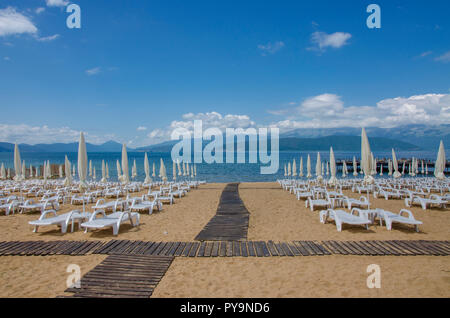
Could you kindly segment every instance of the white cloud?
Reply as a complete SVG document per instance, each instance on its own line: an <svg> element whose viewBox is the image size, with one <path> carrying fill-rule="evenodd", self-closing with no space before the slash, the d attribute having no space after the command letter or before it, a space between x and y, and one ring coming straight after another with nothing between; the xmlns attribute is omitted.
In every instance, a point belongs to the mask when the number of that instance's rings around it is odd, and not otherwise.
<svg viewBox="0 0 450 318"><path fill-rule="evenodd" d="M22 34L36 34L38 30L37 28L29 18L22 14L16 11L16 9L12 7L8 7L5 9L0 9L0 36L4 36Z"/></svg>
<svg viewBox="0 0 450 318"><path fill-rule="evenodd" d="M46 2L47 6L52 7L60 7L67 6L69 3L69 1L65 0L46 0Z"/></svg>
<svg viewBox="0 0 450 318"><path fill-rule="evenodd" d="M43 143L47 144L52 143L67 143L79 141L79 131L66 127L50 127L46 125L40 126L32 126L24 124L12 125L4 124L0 124L0 140L5 142L35 144ZM97 144L104 143L114 137L114 135L109 135L99 136L90 134L85 132L87 142Z"/></svg>
<svg viewBox="0 0 450 318"><path fill-rule="evenodd" d="M169 126L163 129L158 128L153 130L147 135L149 143L155 143L170 140L171 133L175 130L180 128L184 128L193 133L194 124L194 120L202 120L203 131L211 127L217 128L224 132L226 128L239 128L246 129L252 127L257 127L256 123L250 119L249 115L240 115L230 114L224 115L213 111L214 112L199 113L195 114L193 113L189 113L182 115L182 120L175 120L171 122Z"/></svg>
<svg viewBox="0 0 450 318"><path fill-rule="evenodd" d="M437 61L441 62L446 63L450 62L450 51L447 52L440 56L435 58L435 61Z"/></svg>
<svg viewBox="0 0 450 318"><path fill-rule="evenodd" d="M264 56L268 55L269 54L273 54L277 52L282 49L285 45L284 42L280 41L276 41L278 42L272 43L270 42L265 45L258 45L258 49L263 53L260 53Z"/></svg>
<svg viewBox="0 0 450 318"><path fill-rule="evenodd" d="M420 53L420 57L425 57L433 53L432 51L426 51L421 54Z"/></svg>
<svg viewBox="0 0 450 318"><path fill-rule="evenodd" d="M55 34L55 35L45 37L41 37L37 38L38 41L43 42L49 42L55 40L61 36L59 34Z"/></svg>
<svg viewBox="0 0 450 318"><path fill-rule="evenodd" d="M137 131L143 131L147 130L147 127L143 126L139 126L137 129Z"/></svg>
<svg viewBox="0 0 450 318"><path fill-rule="evenodd" d="M440 124L448 124L450 121L450 94L432 94L418 95L407 97L399 97L381 100L374 106L344 106L343 102L339 96L332 94L324 94L309 98L294 108L286 111L291 115L283 120L271 124L279 128L283 131L298 128L323 128L372 126L384 128L410 124L427 123L439 125Z"/></svg>
<svg viewBox="0 0 450 318"><path fill-rule="evenodd" d="M89 69L85 71L88 76L96 75L100 73L101 72L101 68L99 67L94 67L96 68Z"/></svg>
<svg viewBox="0 0 450 318"><path fill-rule="evenodd" d="M10 61L11 60L10 57L6 56L3 58L5 61Z"/></svg>
<svg viewBox="0 0 450 318"><path fill-rule="evenodd" d="M40 7L36 9L35 12L37 14L39 14L45 11L45 8L44 7Z"/></svg>
<svg viewBox="0 0 450 318"><path fill-rule="evenodd" d="M349 43L346 42L353 36L349 33L341 32L337 32L330 34L323 32L317 31L311 34L311 41L315 46L309 49L324 51L327 47L335 48L339 48Z"/></svg>

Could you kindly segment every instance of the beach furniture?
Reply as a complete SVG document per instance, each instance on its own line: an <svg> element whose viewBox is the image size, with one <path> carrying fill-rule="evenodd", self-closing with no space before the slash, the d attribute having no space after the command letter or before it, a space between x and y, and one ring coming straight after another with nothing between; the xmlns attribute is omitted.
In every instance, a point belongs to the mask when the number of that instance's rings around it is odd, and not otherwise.
<svg viewBox="0 0 450 318"><path fill-rule="evenodd" d="M102 210L96 210L92 215L88 221L81 224L81 227L85 228L87 232L90 229L102 229L112 227L113 231L113 235L118 235L120 229L120 225L125 222L129 221L133 227L139 225L140 217L139 213L129 211L117 212L108 215ZM103 216L100 218L96 218L100 214Z"/></svg>
<svg viewBox="0 0 450 318"><path fill-rule="evenodd" d="M16 200L11 200L7 202L0 205L0 211L4 211L6 216L8 216L11 212L14 214L16 209L21 203L20 201Z"/></svg>
<svg viewBox="0 0 450 318"><path fill-rule="evenodd" d="M85 212L81 212L77 210L72 211L68 213L57 215L55 210L48 210L41 214L39 219L34 221L30 221L29 224L34 226L33 232L37 233L39 226L45 226L56 225L61 227L61 233L66 233L69 223L71 223L71 232L75 231L74 230L74 224L77 222L80 228L80 223L87 220L91 217L91 213ZM49 215L54 215L50 217L46 217Z"/></svg>
<svg viewBox="0 0 450 318"><path fill-rule="evenodd" d="M305 206L307 209L309 205L311 211L314 211L315 207L321 207L330 208L332 207L332 203L330 200L320 199L311 199L311 197L308 197L306 203L305 201Z"/></svg>
<svg viewBox="0 0 450 318"><path fill-rule="evenodd" d="M382 220L384 220L386 225L387 230L391 230L392 228L392 223L397 222L395 223L409 224L414 225L417 233L419 230L418 226L424 223L415 219L411 211L404 209L403 209L397 214L384 210L380 210L379 214L378 214L380 218L380 225L382 225ZM404 214L408 216L403 216Z"/></svg>
<svg viewBox="0 0 450 318"><path fill-rule="evenodd" d="M134 198L130 207L128 208L133 212L144 212L148 211L149 214L152 214L153 210L155 206L157 207L159 212L162 208L162 203L158 200L156 199L152 201L144 201L143 198Z"/></svg>
<svg viewBox="0 0 450 318"><path fill-rule="evenodd" d="M58 204L54 202L50 202L46 201L42 203L36 203L31 199L27 199L24 204L19 205L20 213L36 211L36 210L40 210L42 214L48 208L46 207L51 207L52 209L57 210L59 209L59 204Z"/></svg>
<svg viewBox="0 0 450 318"><path fill-rule="evenodd" d="M433 206L437 206L441 208L446 208L447 200L444 200L440 197L436 195L430 195L429 198L424 198L417 196L413 195L412 197L408 198L405 199L405 204L407 207L411 207L413 205L421 205L422 209L425 210L428 208L432 208Z"/></svg>
<svg viewBox="0 0 450 318"><path fill-rule="evenodd" d="M119 208L120 206L120 209L123 209L123 205L121 201L119 200L112 201L108 202L105 201L105 199L98 199L95 206L93 207L94 211L97 210L106 210L104 211L112 210L112 212L116 212Z"/></svg>
<svg viewBox="0 0 450 318"><path fill-rule="evenodd" d="M327 209L320 212L320 222L324 224L330 219L335 221L336 227L339 232L343 231L342 230L342 225L345 224L360 225L364 225L368 230L368 225L372 222L368 218L366 214L362 213L360 214L358 210L355 209L350 213L340 210Z"/></svg>
<svg viewBox="0 0 450 318"><path fill-rule="evenodd" d="M358 199L350 198L346 196L344 196L343 199L344 203L348 204L347 205L347 208L351 210L352 206L362 207L368 209L369 209L370 205L370 203L365 196L362 196Z"/></svg>

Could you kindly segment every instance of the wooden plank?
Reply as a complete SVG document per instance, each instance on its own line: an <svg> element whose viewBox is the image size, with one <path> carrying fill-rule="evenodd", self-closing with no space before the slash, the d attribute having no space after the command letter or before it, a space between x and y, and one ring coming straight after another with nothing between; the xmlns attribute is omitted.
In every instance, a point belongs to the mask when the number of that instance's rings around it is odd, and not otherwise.
<svg viewBox="0 0 450 318"><path fill-rule="evenodd" d="M290 256L294 256L293 252L290 250L286 243L282 242L281 244L280 242L280 245L283 250L285 254L285 255Z"/></svg>
<svg viewBox="0 0 450 318"><path fill-rule="evenodd" d="M311 241L311 243L315 245L319 250L322 254L323 255L331 255L331 252L322 245L321 242L317 241Z"/></svg>
<svg viewBox="0 0 450 318"><path fill-rule="evenodd" d="M216 257L220 254L219 253L220 242L217 242L217 241L213 243L213 245L211 255L212 257Z"/></svg>
<svg viewBox="0 0 450 318"><path fill-rule="evenodd" d="M183 250L182 256L185 257L189 256L190 251L193 245L193 243L192 242L188 242L185 247L184 252Z"/></svg>
<svg viewBox="0 0 450 318"><path fill-rule="evenodd" d="M247 244L247 242L241 242L241 256L244 257L248 257Z"/></svg>
<svg viewBox="0 0 450 318"><path fill-rule="evenodd" d="M390 252L390 255L410 255L410 254L405 252L404 250L400 248L396 245L389 241L376 241L376 245L377 244L381 245Z"/></svg>
<svg viewBox="0 0 450 318"><path fill-rule="evenodd" d="M305 243L309 245L314 252L315 254L320 256L324 255L323 251L317 246L316 245L313 241L305 241Z"/></svg>
<svg viewBox="0 0 450 318"><path fill-rule="evenodd" d="M220 242L220 249L219 256L224 257L226 256L226 242L222 242L224 241Z"/></svg>
<svg viewBox="0 0 450 318"><path fill-rule="evenodd" d="M250 242L247 242L248 251L248 255L252 257L255 257L256 255L255 248L254 250L254 245L252 241L248 241Z"/></svg>
<svg viewBox="0 0 450 318"><path fill-rule="evenodd" d="M300 241L295 241L293 242L294 244L297 248L303 257L304 256L309 256L310 254L303 246Z"/></svg>
<svg viewBox="0 0 450 318"><path fill-rule="evenodd" d="M232 246L232 242L228 241L227 243L226 241L226 256L229 257L233 256L232 253L233 251Z"/></svg>
<svg viewBox="0 0 450 318"><path fill-rule="evenodd" d="M289 248L292 252L294 255L295 256L300 256L302 255L297 248L293 243L294 242L288 242L285 244L287 244Z"/></svg>
<svg viewBox="0 0 450 318"><path fill-rule="evenodd" d="M174 242L171 248L170 249L165 255L170 256L174 256L175 253L180 244L180 242Z"/></svg>
<svg viewBox="0 0 450 318"><path fill-rule="evenodd" d="M181 256L187 244L186 242L180 242L180 243L174 254L174 256Z"/></svg>
<svg viewBox="0 0 450 318"><path fill-rule="evenodd" d="M274 243L274 246L277 252L278 256L286 256L286 255L282 247L281 248L281 244L279 241L278 243Z"/></svg>
<svg viewBox="0 0 450 318"><path fill-rule="evenodd" d="M240 243L236 241L234 242L233 243L233 256L240 256L241 254L240 247Z"/></svg>
<svg viewBox="0 0 450 318"><path fill-rule="evenodd" d="M206 242L202 241L204 242L201 242L200 247L198 253L197 257L198 256L199 257L203 257L204 255L205 250L206 246Z"/></svg>
<svg viewBox="0 0 450 318"><path fill-rule="evenodd" d="M189 254L189 257L195 257L196 255L196 253L200 245L200 243L196 242L195 242L192 247Z"/></svg>
<svg viewBox="0 0 450 318"><path fill-rule="evenodd" d="M276 249L273 241L269 240L267 243L267 246L272 256L279 256L279 255Z"/></svg>

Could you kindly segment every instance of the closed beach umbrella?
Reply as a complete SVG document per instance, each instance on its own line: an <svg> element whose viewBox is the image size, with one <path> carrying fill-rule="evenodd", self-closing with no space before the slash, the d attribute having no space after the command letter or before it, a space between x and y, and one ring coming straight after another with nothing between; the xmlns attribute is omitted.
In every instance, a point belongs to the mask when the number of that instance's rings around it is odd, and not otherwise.
<svg viewBox="0 0 450 318"><path fill-rule="evenodd" d="M322 176L325 175L325 163L322 163L321 167L322 169L321 170L321 174Z"/></svg>
<svg viewBox="0 0 450 318"><path fill-rule="evenodd" d="M33 178L34 174L33 173L33 167L30 163L29 174L30 178Z"/></svg>
<svg viewBox="0 0 450 318"><path fill-rule="evenodd" d="M424 162L422 159L421 164L421 172L423 175L425 171L424 170Z"/></svg>
<svg viewBox="0 0 450 318"><path fill-rule="evenodd" d="M186 164L186 176L190 177L189 176L190 172L190 166L188 161Z"/></svg>
<svg viewBox="0 0 450 318"><path fill-rule="evenodd" d="M287 175L290 176L291 176L291 164L292 163L288 162L287 171Z"/></svg>
<svg viewBox="0 0 450 318"><path fill-rule="evenodd" d="M53 176L52 174L50 161L48 159L46 167L47 169L47 178L51 178Z"/></svg>
<svg viewBox="0 0 450 318"><path fill-rule="evenodd" d="M195 166L191 165L191 178L194 178L194 167Z"/></svg>
<svg viewBox="0 0 450 318"><path fill-rule="evenodd" d="M326 175L328 176L330 174L330 170L329 163L327 160L326 165ZM331 159L330 160L331 162Z"/></svg>
<svg viewBox="0 0 450 318"><path fill-rule="evenodd" d="M178 176L182 176L181 166L180 163L179 159L177 159L177 164L178 172Z"/></svg>
<svg viewBox="0 0 450 318"><path fill-rule="evenodd" d="M441 139L437 158L435 165L434 174L436 178L441 180L445 179L445 175L444 174L446 162L444 145L442 140Z"/></svg>
<svg viewBox="0 0 450 318"><path fill-rule="evenodd" d="M69 187L72 183L71 166L66 154L65 158L65 162L64 166L65 172L66 177L64 181L64 186Z"/></svg>
<svg viewBox="0 0 450 318"><path fill-rule="evenodd" d="M7 179L10 179L11 175L10 168L8 168L7 171Z"/></svg>
<svg viewBox="0 0 450 318"><path fill-rule="evenodd" d="M343 163L342 172L342 177L346 177L348 173L346 161L344 159Z"/></svg>
<svg viewBox="0 0 450 318"><path fill-rule="evenodd" d="M0 170L0 177L2 180L6 178L6 173L4 164L2 162Z"/></svg>
<svg viewBox="0 0 450 318"><path fill-rule="evenodd" d="M161 157L160 162L160 176L164 183L165 181L166 183L167 179L166 169L163 161Z"/></svg>
<svg viewBox="0 0 450 318"><path fill-rule="evenodd" d="M317 155L316 166L315 173L318 180L321 180L322 178L322 166L321 161L320 154L318 151Z"/></svg>
<svg viewBox="0 0 450 318"><path fill-rule="evenodd" d="M406 160L403 161L402 174L405 174L405 168Z"/></svg>
<svg viewBox="0 0 450 318"><path fill-rule="evenodd" d="M428 175L428 165L426 162L425 167L425 174Z"/></svg>
<svg viewBox="0 0 450 318"><path fill-rule="evenodd" d="M73 171L72 176L75 177L76 175L76 173L75 164L72 169Z"/></svg>
<svg viewBox="0 0 450 318"><path fill-rule="evenodd" d="M300 160L299 173L299 177L303 177L304 176L303 173L303 159L301 156Z"/></svg>
<svg viewBox="0 0 450 318"><path fill-rule="evenodd" d="M287 177L287 168L285 163L284 166L284 176Z"/></svg>
<svg viewBox="0 0 450 318"><path fill-rule="evenodd" d="M152 177L156 177L156 172L155 163L153 163L153 168Z"/></svg>
<svg viewBox="0 0 450 318"><path fill-rule="evenodd" d="M92 177L93 176L92 161L93 160L89 160L89 176Z"/></svg>
<svg viewBox="0 0 450 318"><path fill-rule="evenodd" d="M376 160L374 158L373 153L371 153L371 175L375 175L377 173L376 170Z"/></svg>
<svg viewBox="0 0 450 318"><path fill-rule="evenodd" d="M401 177L401 173L398 170L398 164L396 156L394 149L392 149L392 159L394 172L393 175L394 178L398 178Z"/></svg>
<svg viewBox="0 0 450 318"><path fill-rule="evenodd" d="M380 167L380 176L383 176L383 165L381 162Z"/></svg>
<svg viewBox="0 0 450 318"><path fill-rule="evenodd" d="M176 181L177 170L176 167L176 163L177 162L173 161L173 167L172 172L173 176L173 180Z"/></svg>
<svg viewBox="0 0 450 318"><path fill-rule="evenodd" d="M44 162L43 168L42 173L43 171L43 175L44 185L45 185L47 181L47 173L46 162Z"/></svg>
<svg viewBox="0 0 450 318"><path fill-rule="evenodd" d="M93 167L93 180L96 181L96 169L97 168Z"/></svg>
<svg viewBox="0 0 450 318"><path fill-rule="evenodd" d="M296 163L295 159L293 160L292 171L292 176L295 176L293 177L297 176L297 172Z"/></svg>
<svg viewBox="0 0 450 318"><path fill-rule="evenodd" d="M102 177L100 181L100 182L105 183L106 183L107 179L106 181L106 166L104 160L102 160Z"/></svg>
<svg viewBox="0 0 450 318"><path fill-rule="evenodd" d="M110 176L109 175L109 166L107 162L105 164L105 170L106 180L109 180Z"/></svg>
<svg viewBox="0 0 450 318"><path fill-rule="evenodd" d="M364 183L367 184L371 184L375 181L371 175L372 169L372 159L370 147L368 139L364 128L362 128L361 141L361 164L363 168L364 175Z"/></svg>
<svg viewBox="0 0 450 318"><path fill-rule="evenodd" d="M128 158L127 153L126 146L127 145L123 144L122 149L122 183L127 184L129 183L129 175Z"/></svg>
<svg viewBox="0 0 450 318"><path fill-rule="evenodd" d="M136 160L134 159L132 171L132 178L136 178L137 176L137 169Z"/></svg>
<svg viewBox="0 0 450 318"><path fill-rule="evenodd" d="M14 150L14 167L15 173L14 180L16 181L20 181L22 180L21 175L21 170L22 172L21 165L21 161L19 149L19 148L16 142Z"/></svg>
<svg viewBox="0 0 450 318"><path fill-rule="evenodd" d="M116 162L116 166L118 178L119 182L120 181L122 177L122 171L121 166L119 160L117 160Z"/></svg>
<svg viewBox="0 0 450 318"><path fill-rule="evenodd" d="M62 180L63 176L63 166L61 165L59 165L59 178L61 178Z"/></svg>
<svg viewBox="0 0 450 318"><path fill-rule="evenodd" d="M84 136L82 132L80 134L79 148L78 151L78 174L80 182L79 187L81 192L88 188L88 186L86 183L87 171L87 157L86 146Z"/></svg>
<svg viewBox="0 0 450 318"><path fill-rule="evenodd" d="M308 153L307 160L307 176L305 177L310 178L312 177L311 170L311 161L310 156Z"/></svg>
<svg viewBox="0 0 450 318"><path fill-rule="evenodd" d="M144 169L146 177L145 178L144 183L148 184L152 182L152 180L150 176L150 168L147 153L145 153L144 162Z"/></svg>
<svg viewBox="0 0 450 318"><path fill-rule="evenodd" d="M336 172L336 166L334 153L332 147L330 147L330 172L331 176L328 182L329 184L334 185L337 183Z"/></svg>
<svg viewBox="0 0 450 318"><path fill-rule="evenodd" d="M353 175L356 177L358 175L357 166L356 158L354 155L353 160Z"/></svg>
<svg viewBox="0 0 450 318"><path fill-rule="evenodd" d="M21 176L22 174L22 179L25 180L26 178L26 169L25 160L22 161L22 167L21 165L22 171Z"/></svg>
<svg viewBox="0 0 450 318"><path fill-rule="evenodd" d="M186 176L186 162L183 162L183 176Z"/></svg>
<svg viewBox="0 0 450 318"><path fill-rule="evenodd" d="M195 163L194 165L194 177L198 176L197 175L197 168L195 167L197 167Z"/></svg>

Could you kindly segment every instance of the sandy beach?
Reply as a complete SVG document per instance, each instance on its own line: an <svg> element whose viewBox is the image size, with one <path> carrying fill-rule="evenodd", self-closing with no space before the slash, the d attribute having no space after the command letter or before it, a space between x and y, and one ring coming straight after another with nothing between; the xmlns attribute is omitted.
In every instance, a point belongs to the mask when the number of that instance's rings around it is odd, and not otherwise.
<svg viewBox="0 0 450 318"><path fill-rule="evenodd" d="M238 257L228 258L176 258L155 291L152 297L449 297L450 277L449 256L444 256L332 256L249 258ZM304 201L299 201L276 183L241 183L239 193L250 214L248 240L290 241L295 240L449 240L450 217L447 209L433 209L424 211L419 207L410 208L416 218L424 223L417 234L411 226L395 225L392 231L388 231L385 226L373 225L367 230L361 226L345 226L342 232L338 232L333 222L324 225L319 222L318 210L313 212L306 208ZM173 205L165 204L162 212L141 215L141 225L137 229L128 225L122 226L118 237L113 236L110 228L86 233L77 229L74 233L61 234L56 227L42 227L37 234L27 222L38 218L40 213L0 216L1 241L52 240L109 240L113 239L155 241L194 241L195 237L214 215L225 184L207 184L193 190ZM67 264L80 264L83 274L102 261L106 256L89 255L81 256L0 256L1 273L0 280L0 297L53 297L64 294ZM366 285L367 274L366 269L369 264L379 264L382 271L382 289L368 289ZM403 200L374 199L371 195L370 200L374 206L396 212L405 207ZM59 213L82 208L65 204ZM359 193L344 192L351 197L360 197ZM137 196L144 192L132 194Z"/></svg>

